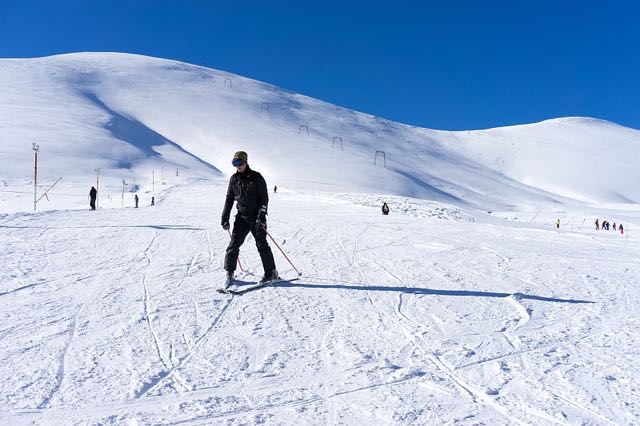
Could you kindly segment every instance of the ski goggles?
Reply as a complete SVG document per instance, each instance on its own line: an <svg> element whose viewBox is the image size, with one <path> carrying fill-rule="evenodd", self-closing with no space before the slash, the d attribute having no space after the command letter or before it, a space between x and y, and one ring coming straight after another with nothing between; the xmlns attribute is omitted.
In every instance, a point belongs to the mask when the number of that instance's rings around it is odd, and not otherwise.
<svg viewBox="0 0 640 426"><path fill-rule="evenodd" d="M238 158L236 158L231 161L233 162L231 162L234 167L238 167L243 165L246 164L245 160Z"/></svg>

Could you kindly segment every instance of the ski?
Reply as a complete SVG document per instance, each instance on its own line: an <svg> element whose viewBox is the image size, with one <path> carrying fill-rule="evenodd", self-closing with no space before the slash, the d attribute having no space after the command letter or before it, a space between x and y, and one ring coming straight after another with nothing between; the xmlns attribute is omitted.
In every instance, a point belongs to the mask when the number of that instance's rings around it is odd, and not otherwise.
<svg viewBox="0 0 640 426"><path fill-rule="evenodd" d="M223 294L241 295L251 291L259 289L266 286L283 282L291 282L299 280L299 277L296 278L288 279L284 279L280 278L272 280L262 283L253 283L243 287L234 289L230 288L226 290L221 288L216 291Z"/></svg>

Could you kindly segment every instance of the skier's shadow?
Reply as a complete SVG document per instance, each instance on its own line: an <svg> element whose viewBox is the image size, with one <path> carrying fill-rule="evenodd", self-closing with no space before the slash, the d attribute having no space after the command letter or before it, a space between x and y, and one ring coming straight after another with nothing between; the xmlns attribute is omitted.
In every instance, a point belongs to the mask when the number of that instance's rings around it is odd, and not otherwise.
<svg viewBox="0 0 640 426"><path fill-rule="evenodd" d="M321 289L352 290L360 291L392 292L422 295L431 295L457 297L472 297L503 298L511 296L516 298L548 302L576 304L586 304L597 303L593 301L576 299L565 299L533 295L518 292L513 293L481 291L461 290L449 290L425 288L369 285L334 284L292 283L285 281L273 284L274 287L298 288Z"/></svg>
<svg viewBox="0 0 640 426"><path fill-rule="evenodd" d="M246 280L242 279L235 279L234 282L234 286L238 288L239 289L243 289L243 288L256 286L258 284L257 281Z"/></svg>

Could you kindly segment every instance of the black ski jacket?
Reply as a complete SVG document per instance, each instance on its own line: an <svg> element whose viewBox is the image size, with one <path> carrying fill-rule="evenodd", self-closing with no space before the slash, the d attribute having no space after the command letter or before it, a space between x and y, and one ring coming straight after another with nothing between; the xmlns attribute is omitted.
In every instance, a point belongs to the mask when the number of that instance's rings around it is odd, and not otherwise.
<svg viewBox="0 0 640 426"><path fill-rule="evenodd" d="M231 176L226 196L224 208L222 214L222 222L228 222L234 201L237 201L237 209L239 214L244 217L253 219L257 218L260 211L267 213L268 199L268 192L266 183L261 174L250 169L248 165L244 173L236 173Z"/></svg>
<svg viewBox="0 0 640 426"><path fill-rule="evenodd" d="M95 188L92 188L90 191L90 198L95 199L97 195L97 192Z"/></svg>

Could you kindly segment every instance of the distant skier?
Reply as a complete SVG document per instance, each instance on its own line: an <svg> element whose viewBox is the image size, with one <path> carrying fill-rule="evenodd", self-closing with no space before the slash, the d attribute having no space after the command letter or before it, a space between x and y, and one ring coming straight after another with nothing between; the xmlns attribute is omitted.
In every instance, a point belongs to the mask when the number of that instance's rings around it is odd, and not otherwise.
<svg viewBox="0 0 640 426"><path fill-rule="evenodd" d="M382 214L384 215L388 215L389 213L389 208L386 202L383 202L382 209Z"/></svg>
<svg viewBox="0 0 640 426"><path fill-rule="evenodd" d="M595 221L596 230L599 230L599 221L597 218Z"/></svg>
<svg viewBox="0 0 640 426"><path fill-rule="evenodd" d="M616 223L614 222L612 226L613 230L616 231Z"/></svg>
<svg viewBox="0 0 640 426"><path fill-rule="evenodd" d="M622 224L619 225L619 230L621 234L624 234L624 229Z"/></svg>
<svg viewBox="0 0 640 426"><path fill-rule="evenodd" d="M277 193L277 186L274 186L274 193Z"/></svg>
<svg viewBox="0 0 640 426"><path fill-rule="evenodd" d="M557 219L556 222L556 226L558 230L560 227L560 219Z"/></svg>
<svg viewBox="0 0 640 426"><path fill-rule="evenodd" d="M155 198L154 195L151 199L151 206L155 206Z"/></svg>
<svg viewBox="0 0 640 426"><path fill-rule="evenodd" d="M89 194L90 200L90 204L91 210L96 210L96 206L97 190L92 186Z"/></svg>
<svg viewBox="0 0 640 426"><path fill-rule="evenodd" d="M137 194L134 195L135 204L135 208L138 208L139 200L139 198Z"/></svg>
<svg viewBox="0 0 640 426"><path fill-rule="evenodd" d="M266 239L267 226L266 219L268 203L268 193L266 183L261 174L251 169L248 164L248 154L243 151L237 151L233 157L232 164L237 170L230 179L221 221L222 228L227 231L230 227L229 218L235 200L237 203L237 213L235 218L231 240L227 248L224 263L224 268L227 274L225 284L225 290L233 283L236 266L240 248L249 232L253 235L263 265L264 275L259 283L264 283L278 278L278 273L276 269L273 255Z"/></svg>

